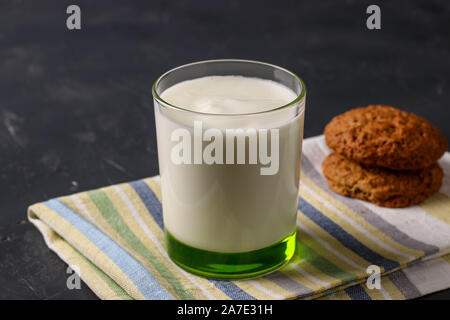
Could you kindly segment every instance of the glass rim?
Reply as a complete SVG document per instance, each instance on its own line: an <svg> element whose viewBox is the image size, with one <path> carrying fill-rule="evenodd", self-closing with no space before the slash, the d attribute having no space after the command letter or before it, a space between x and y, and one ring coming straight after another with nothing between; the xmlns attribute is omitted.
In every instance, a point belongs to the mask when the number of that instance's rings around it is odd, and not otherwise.
<svg viewBox="0 0 450 320"><path fill-rule="evenodd" d="M291 71L282 67L272 64L253 60L239 59L213 59L211 60L203 60L182 65L169 70L157 78L152 87L152 94L155 100L167 108L174 109L180 111L202 115L213 116L238 116L259 115L284 109L296 104L304 98L306 94L306 88L304 82L298 75ZM191 110L171 104L161 98L156 89L160 81L166 76L171 73L183 68L200 64L213 63L215 62L238 62L263 65L286 72L295 78L301 85L301 90L300 94L296 94L296 98L290 102L284 105L276 107L272 109L262 111L246 113L211 113L195 111Z"/></svg>

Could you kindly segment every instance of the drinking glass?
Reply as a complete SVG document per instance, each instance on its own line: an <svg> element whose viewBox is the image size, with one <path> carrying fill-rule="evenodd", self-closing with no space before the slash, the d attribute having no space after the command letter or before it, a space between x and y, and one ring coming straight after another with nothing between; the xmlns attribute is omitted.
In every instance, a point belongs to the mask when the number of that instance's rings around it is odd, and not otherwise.
<svg viewBox="0 0 450 320"><path fill-rule="evenodd" d="M295 251L298 196L306 90L303 81L295 74L283 68L266 63L246 60L226 59L203 61L180 66L165 73L157 79L153 86L154 107L160 172L163 215L168 256L179 266L193 273L211 278L224 279L250 278L276 270L290 260ZM277 106L267 111L248 113L244 110L238 114L203 113L190 110L178 105L172 105L160 97L163 91L183 81L209 76L219 76L224 75L240 76L270 80L288 87L296 94L296 98L284 106ZM192 155L202 151L212 140L205 139L204 133L210 128L225 135L230 129L237 133L234 139L236 143L232 149L227 149L224 142L222 151L224 159L232 153L233 163L207 163L206 159L198 158L188 164L174 161L173 154L180 142L173 137L189 133L193 139L188 145L190 150L182 151ZM267 142L267 151L275 162L274 154L278 153L277 171L271 170L266 163L251 163L250 158L251 133L258 132L255 140L259 149ZM245 146L245 157L239 162L236 157L241 146ZM243 144L239 147L240 137ZM202 131L198 131L200 123Z"/></svg>

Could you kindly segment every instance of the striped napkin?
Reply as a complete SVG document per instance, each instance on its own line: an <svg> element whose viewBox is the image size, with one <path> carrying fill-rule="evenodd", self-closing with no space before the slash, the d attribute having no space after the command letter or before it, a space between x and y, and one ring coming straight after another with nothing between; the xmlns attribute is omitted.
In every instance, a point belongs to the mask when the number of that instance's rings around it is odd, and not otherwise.
<svg viewBox="0 0 450 320"><path fill-rule="evenodd" d="M47 245L79 274L86 284L102 299L311 299L410 299L450 287L450 154L446 153L440 161L445 173L444 183L440 191L418 206L400 209L381 208L366 202L340 196L329 189L321 170L321 162L330 151L326 146L322 135L304 140L300 191L298 208L297 251L291 262L279 270L266 276L249 280L229 281L210 280L187 273L172 262L165 251L159 177L154 177L53 199L28 207L28 218L42 233ZM380 289L371 289L366 285L367 269L371 265L379 266L382 273Z"/></svg>

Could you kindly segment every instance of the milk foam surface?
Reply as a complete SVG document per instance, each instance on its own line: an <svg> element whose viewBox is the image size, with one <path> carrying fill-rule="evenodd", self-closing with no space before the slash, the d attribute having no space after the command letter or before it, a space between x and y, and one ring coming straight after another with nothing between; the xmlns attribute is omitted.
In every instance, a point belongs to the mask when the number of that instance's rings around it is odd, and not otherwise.
<svg viewBox="0 0 450 320"><path fill-rule="evenodd" d="M161 179L164 223L165 227L174 237L188 245L201 249L218 252L245 252L265 248L283 239L295 231L296 223L301 144L303 132L303 108L304 100L300 102L300 107L294 106L259 114L240 115L271 110L292 102L297 96L292 90L273 81L237 76L212 76L182 82L167 89L160 94L161 98L172 105L204 114L180 111L155 104L159 163ZM205 127L211 127L223 130L230 128L277 128L279 132L279 170L276 175L264 176L260 174L260 165L248 164L176 165L171 160L170 153L176 142L170 141L171 133L176 129L182 127L193 132L194 121L202 121Z"/></svg>
<svg viewBox="0 0 450 320"><path fill-rule="evenodd" d="M239 76L210 76L201 78L185 81L170 87L161 94L161 98L173 105L197 112L219 114L235 114L252 113L266 111L285 105L292 101L296 98L296 94L288 88L273 81L269 80Z"/></svg>

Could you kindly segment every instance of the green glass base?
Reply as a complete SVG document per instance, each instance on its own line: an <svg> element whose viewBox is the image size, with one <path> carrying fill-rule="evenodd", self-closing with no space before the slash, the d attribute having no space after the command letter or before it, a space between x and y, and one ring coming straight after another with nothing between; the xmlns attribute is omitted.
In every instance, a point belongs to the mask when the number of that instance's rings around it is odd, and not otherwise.
<svg viewBox="0 0 450 320"><path fill-rule="evenodd" d="M166 231L166 245L169 257L179 266L192 273L210 278L219 279L235 279L250 278L262 275L276 270L288 262L292 257L295 250L296 234L294 233L277 243L268 247L254 251L238 253L224 253L208 251L195 248L185 244L173 237L170 233Z"/></svg>

